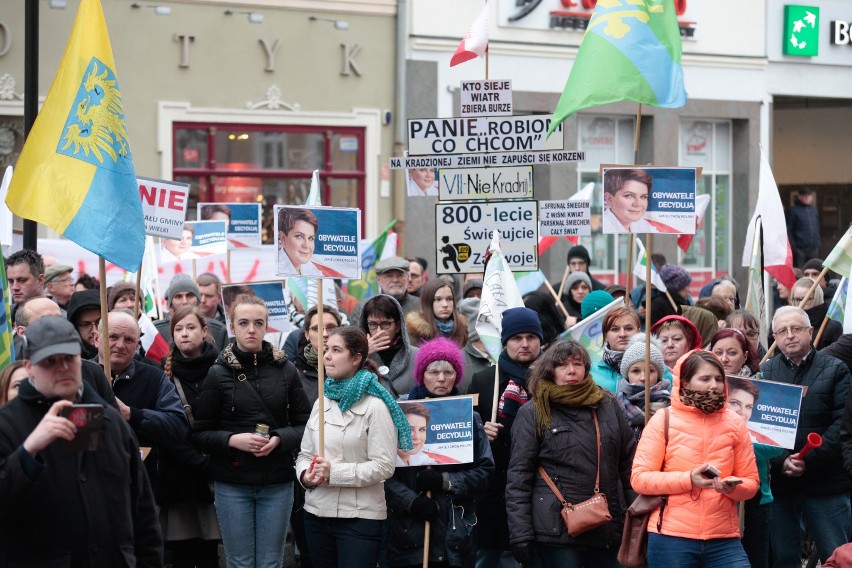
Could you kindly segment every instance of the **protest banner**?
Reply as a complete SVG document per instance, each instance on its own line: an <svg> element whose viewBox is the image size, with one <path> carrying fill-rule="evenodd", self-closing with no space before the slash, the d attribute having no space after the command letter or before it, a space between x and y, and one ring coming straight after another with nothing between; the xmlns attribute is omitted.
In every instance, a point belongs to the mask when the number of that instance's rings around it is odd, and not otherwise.
<svg viewBox="0 0 852 568"><path fill-rule="evenodd" d="M514 167L482 168L451 168L439 170L439 193L441 201L456 200L483 199L528 199L533 197L533 177L532 166L519 166Z"/></svg>
<svg viewBox="0 0 852 568"><path fill-rule="evenodd" d="M225 309L226 323L230 335L233 335L231 331L231 324L229 316L231 307L238 297L245 295L258 297L265 302L268 312L268 325L267 332L288 332L294 329L289 317L283 282L257 282L253 283L227 284L222 286L222 302Z"/></svg>
<svg viewBox="0 0 852 568"><path fill-rule="evenodd" d="M592 360L596 360L602 357L604 349L604 340L602 328L602 324L604 317L609 310L615 307L625 306L624 298L617 298L612 302L576 324L564 332L559 336L559 340L568 339L573 339L582 345L589 354Z"/></svg>
<svg viewBox="0 0 852 568"><path fill-rule="evenodd" d="M396 467L405 467L431 465L435 466L473 462L474 454L473 430L474 426L473 409L473 397L466 396L407 401L400 401L399 404L411 427L413 449L407 453L397 449Z"/></svg>
<svg viewBox="0 0 852 568"><path fill-rule="evenodd" d="M274 211L277 258L277 275L360 279L360 210L345 208L295 206L275 205Z"/></svg>
<svg viewBox="0 0 852 568"><path fill-rule="evenodd" d="M562 126L557 127L558 136L546 137L547 132L551 125L552 115L526 115L505 117L465 117L418 119L408 120L408 151L411 156L471 153L485 153L554 150L562 150L563 146Z"/></svg>
<svg viewBox="0 0 852 568"><path fill-rule="evenodd" d="M197 220L223 220L227 222L227 241L229 250L241 248L259 248L262 242L261 233L261 205L257 203L212 203L202 202L197 204Z"/></svg>
<svg viewBox="0 0 852 568"><path fill-rule="evenodd" d="M473 80L471 81L462 81L460 90L461 116L504 116L513 114L513 105L512 84L511 80Z"/></svg>
<svg viewBox="0 0 852 568"><path fill-rule="evenodd" d="M136 177L145 221L145 234L166 239L181 240L190 188L189 184L175 182L144 177Z"/></svg>
<svg viewBox="0 0 852 568"><path fill-rule="evenodd" d="M568 200L548 200L539 202L539 215L540 237L591 236L591 200Z"/></svg>
<svg viewBox="0 0 852 568"><path fill-rule="evenodd" d="M515 270L528 272L538 270L537 244L538 240L538 206L535 200L441 203L436 205L436 274L474 273L482 272L485 255L495 230L499 235L502 252L508 266Z"/></svg>
<svg viewBox="0 0 852 568"><path fill-rule="evenodd" d="M801 403L804 390L802 386L763 380L727 376L729 406L737 410L740 415L748 418L748 428L753 441L759 443L794 450L795 441Z"/></svg>
<svg viewBox="0 0 852 568"><path fill-rule="evenodd" d="M428 167L437 168L479 167L494 166L540 165L577 162L586 160L586 153L582 151L532 151L528 152L496 152L488 154L426 155L428 156L391 157L389 161L391 169L404 169Z"/></svg>
<svg viewBox="0 0 852 568"><path fill-rule="evenodd" d="M629 167L603 167L603 197L604 208L602 229L604 234L651 233L694 234L696 229L696 168L655 167Z"/></svg>
<svg viewBox="0 0 852 568"><path fill-rule="evenodd" d="M227 223L224 221L190 221L185 224L192 229L192 240L189 251L190 255L189 258L202 258L207 256L218 255L227 253Z"/></svg>

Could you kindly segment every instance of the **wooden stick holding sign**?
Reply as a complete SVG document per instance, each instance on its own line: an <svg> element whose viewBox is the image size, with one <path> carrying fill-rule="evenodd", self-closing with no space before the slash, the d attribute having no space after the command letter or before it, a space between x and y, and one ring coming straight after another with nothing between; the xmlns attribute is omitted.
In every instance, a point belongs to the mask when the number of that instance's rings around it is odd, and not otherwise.
<svg viewBox="0 0 852 568"><path fill-rule="evenodd" d="M646 234L647 240L645 286L645 424L647 425L651 417L651 402L650 398L651 388L650 376L651 360L650 354L651 340L651 280L652 282L650 256L652 248L652 234ZM658 377L661 381L664 377ZM629 298L629 287L628 294L627 298Z"/></svg>
<svg viewBox="0 0 852 568"><path fill-rule="evenodd" d="M102 356L102 363L106 377L112 383L111 365L109 355L109 330L107 313L108 309L105 260L103 257L99 257L100 300L101 307L100 338L100 345Z"/></svg>
<svg viewBox="0 0 852 568"><path fill-rule="evenodd" d="M140 267L136 273L135 292L134 317L138 321L140 314L141 303L144 303L144 299L141 293L141 278L142 268Z"/></svg>
<svg viewBox="0 0 852 568"><path fill-rule="evenodd" d="M496 423L497 419L497 415L499 398L500 394L499 389L499 362L495 362L494 369L495 369L494 376L494 393L492 403L491 422Z"/></svg>
<svg viewBox="0 0 852 568"><path fill-rule="evenodd" d="M317 314L318 336L317 347L318 363L317 367L318 375L318 398L319 402L318 407L319 414L318 419L318 453L320 457L324 457L324 433L325 429L324 424L324 383L325 379L324 372L324 341L323 343L324 331L323 290L323 282L322 278L316 278L317 292ZM305 323L310 327L310 322Z"/></svg>

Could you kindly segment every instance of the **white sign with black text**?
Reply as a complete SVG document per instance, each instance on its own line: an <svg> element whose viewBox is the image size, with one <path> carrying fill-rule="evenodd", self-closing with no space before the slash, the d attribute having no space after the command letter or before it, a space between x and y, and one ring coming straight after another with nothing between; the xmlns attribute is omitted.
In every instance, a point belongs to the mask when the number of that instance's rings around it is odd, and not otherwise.
<svg viewBox="0 0 852 568"><path fill-rule="evenodd" d="M563 146L563 131L561 123L551 136L546 135L553 119L552 115L530 115L526 116L494 117L465 117L422 119L408 120L408 151L410 156L473 153L513 152L551 150L561 150Z"/></svg>
<svg viewBox="0 0 852 568"><path fill-rule="evenodd" d="M529 199L533 197L533 175L532 166L523 166L519 167L479 168L468 169L464 168L439 169L439 185L440 197L441 201L454 200L487 199Z"/></svg>
<svg viewBox="0 0 852 568"><path fill-rule="evenodd" d="M540 230L540 237L551 236L555 237L572 236L591 236L591 202L587 200L547 200L539 202Z"/></svg>
<svg viewBox="0 0 852 568"><path fill-rule="evenodd" d="M512 94L512 85L511 80L476 80L474 81L462 81L460 94L461 110L461 116L483 116L487 115L498 116L513 115Z"/></svg>

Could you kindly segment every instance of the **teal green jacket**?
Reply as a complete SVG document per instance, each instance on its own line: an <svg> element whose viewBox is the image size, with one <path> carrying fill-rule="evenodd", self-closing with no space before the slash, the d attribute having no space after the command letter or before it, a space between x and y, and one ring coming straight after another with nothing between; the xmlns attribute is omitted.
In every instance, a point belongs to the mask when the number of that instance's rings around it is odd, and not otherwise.
<svg viewBox="0 0 852 568"><path fill-rule="evenodd" d="M755 456L760 480L760 505L766 505L774 501L770 486L769 473L770 465L769 460L779 456L785 451L783 448L758 443L754 443Z"/></svg>
<svg viewBox="0 0 852 568"><path fill-rule="evenodd" d="M593 362L590 369L590 373L595 383L603 388L608 389L611 393L616 394L618 382L622 377L615 369L602 360L598 360ZM670 370L666 367L664 377L670 381L673 379Z"/></svg>

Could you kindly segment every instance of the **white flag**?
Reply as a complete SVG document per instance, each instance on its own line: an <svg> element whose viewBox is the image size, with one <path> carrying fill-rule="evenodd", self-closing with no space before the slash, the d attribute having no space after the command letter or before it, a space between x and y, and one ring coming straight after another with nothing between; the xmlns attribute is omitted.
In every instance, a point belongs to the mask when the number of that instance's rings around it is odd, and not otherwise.
<svg viewBox="0 0 852 568"><path fill-rule="evenodd" d="M476 322L476 329L492 360L496 362L503 348L500 340L502 328L502 313L507 309L524 306L522 298L512 272L505 260L499 245L498 233L494 230L489 248L490 257L485 271L479 311Z"/></svg>
<svg viewBox="0 0 852 568"><path fill-rule="evenodd" d="M649 261L647 257L645 249L640 238L636 237L635 241L637 248L637 255L633 270L634 275L645 282L646 272L646 265ZM655 267L651 261L651 284L661 292L666 292L667 288L658 273Z"/></svg>

